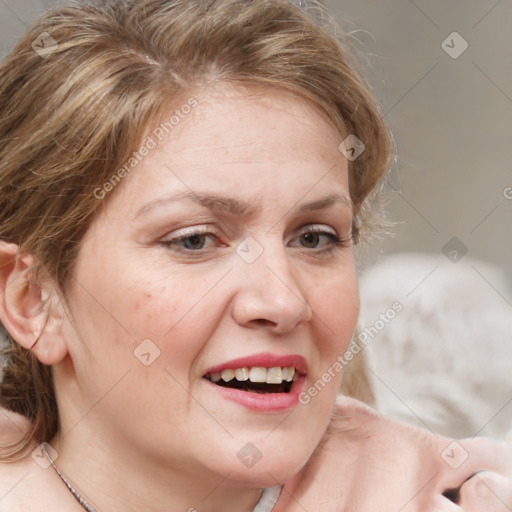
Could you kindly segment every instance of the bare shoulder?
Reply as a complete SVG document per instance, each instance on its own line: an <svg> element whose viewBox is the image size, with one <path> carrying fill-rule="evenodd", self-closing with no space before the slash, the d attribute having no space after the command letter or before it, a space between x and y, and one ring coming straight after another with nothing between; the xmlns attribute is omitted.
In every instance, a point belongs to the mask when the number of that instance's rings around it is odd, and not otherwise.
<svg viewBox="0 0 512 512"><path fill-rule="evenodd" d="M0 512L46 512L50 509L54 512L72 512L81 510L77 503L58 478L52 468L42 466L37 461L37 447L35 451L17 462L0 462Z"/></svg>
<svg viewBox="0 0 512 512"><path fill-rule="evenodd" d="M51 510L55 512L70 512L76 510L76 503L72 497L61 484L62 483L54 473L41 447L35 445L29 448L24 456L18 460L10 462L4 460L0 462L0 512L41 512ZM28 424L26 419L0 408L0 446L4 447L21 438Z"/></svg>
<svg viewBox="0 0 512 512"><path fill-rule="evenodd" d="M0 462L0 512L15 511L36 512L36 509L31 508L38 490L37 479L34 463L30 463L31 457L29 456L15 462Z"/></svg>

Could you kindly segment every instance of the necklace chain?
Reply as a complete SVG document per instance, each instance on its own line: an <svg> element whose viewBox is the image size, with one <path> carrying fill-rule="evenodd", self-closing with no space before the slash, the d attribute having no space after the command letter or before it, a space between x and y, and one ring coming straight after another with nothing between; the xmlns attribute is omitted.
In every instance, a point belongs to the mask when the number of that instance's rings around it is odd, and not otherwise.
<svg viewBox="0 0 512 512"><path fill-rule="evenodd" d="M68 489L83 508L88 512L98 512L93 507L89 505L87 501L80 496L80 495L67 480L58 468L50 456L48 452L44 446L43 448L44 452L50 463L53 467L58 475L67 487Z"/></svg>

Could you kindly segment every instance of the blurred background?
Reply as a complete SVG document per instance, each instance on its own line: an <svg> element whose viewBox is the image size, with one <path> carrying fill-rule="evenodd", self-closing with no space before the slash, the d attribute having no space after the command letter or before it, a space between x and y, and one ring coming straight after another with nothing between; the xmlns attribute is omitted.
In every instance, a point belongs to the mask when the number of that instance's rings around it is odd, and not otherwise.
<svg viewBox="0 0 512 512"><path fill-rule="evenodd" d="M390 414L452 436L502 435L512 423L512 174L512 1L503 0L325 0L325 4L340 19L344 33L349 33L396 140L397 162L387 183L389 217L395 222L394 233L369 255L369 267L362 272L363 326L374 328L367 345L379 408ZM0 0L0 51L3 56L39 14L56 1L46 0ZM377 322L396 301L402 306L401 312L379 329Z"/></svg>
<svg viewBox="0 0 512 512"><path fill-rule="evenodd" d="M393 0L384 2L377 0L327 0L327 5L342 21L343 27L361 42L356 45L366 57L367 73L396 139L398 172L389 179L391 217L399 223L395 229L396 236L384 243L384 252L419 251L437 254L452 240L444 252L456 251L499 265L512 274L512 89L512 2L495 0Z"/></svg>

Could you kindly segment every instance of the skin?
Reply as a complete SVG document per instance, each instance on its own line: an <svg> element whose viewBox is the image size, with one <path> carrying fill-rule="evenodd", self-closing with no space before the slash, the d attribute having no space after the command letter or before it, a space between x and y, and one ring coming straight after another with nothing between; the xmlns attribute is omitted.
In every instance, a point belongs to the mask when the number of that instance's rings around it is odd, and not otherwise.
<svg viewBox="0 0 512 512"><path fill-rule="evenodd" d="M277 355L300 354L308 363L307 387L317 380L348 347L360 309L353 252L350 242L352 215L349 197L347 162L337 148L343 139L315 108L288 92L277 91L254 95L226 89L198 97L198 107L127 176L101 205L84 238L65 297L48 281L36 286L27 284L26 276L34 259L29 255L17 255L17 246L2 242L2 321L17 341L53 367L62 429L51 443L58 453L57 465L99 510L183 511L194 508L203 512L252 510L263 488L284 482L301 470L325 432L341 378L341 371L310 403L279 412L255 412L223 398L202 378L208 368L231 359L264 352ZM32 511L47 510L64 502L62 510L81 510L52 470L37 469L28 458L8 470L10 486L25 470L29 473L2 502L2 506L27 506ZM211 210L188 199L165 201L161 199L189 192L233 197L255 210L249 214ZM150 366L144 366L133 353L145 338L161 352ZM262 254L252 263L245 262L235 250L249 236L258 243ZM263 456L253 467L244 466L236 454L250 441ZM334 194L343 199L323 208L299 214L296 207ZM202 227L213 235L193 239L192 249L176 240ZM347 240L335 246L327 235L303 237L308 226Z"/></svg>

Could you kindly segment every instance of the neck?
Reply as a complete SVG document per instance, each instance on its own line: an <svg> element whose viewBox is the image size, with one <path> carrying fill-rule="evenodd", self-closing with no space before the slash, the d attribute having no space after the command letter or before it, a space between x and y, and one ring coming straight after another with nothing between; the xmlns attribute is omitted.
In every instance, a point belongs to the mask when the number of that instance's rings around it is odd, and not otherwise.
<svg viewBox="0 0 512 512"><path fill-rule="evenodd" d="M191 471L184 467L175 467L141 456L129 448L118 446L111 442L103 444L106 439L101 436L102 446L97 446L95 441L101 437L94 434L82 436L86 429L81 428L79 432L71 432L67 435L58 434L50 444L59 454L54 463L78 493L95 509L105 511L122 510L126 512L137 512L141 510L148 512L174 511L229 512L251 511L259 500L262 490L240 486L230 480L229 475L225 476Z"/></svg>

